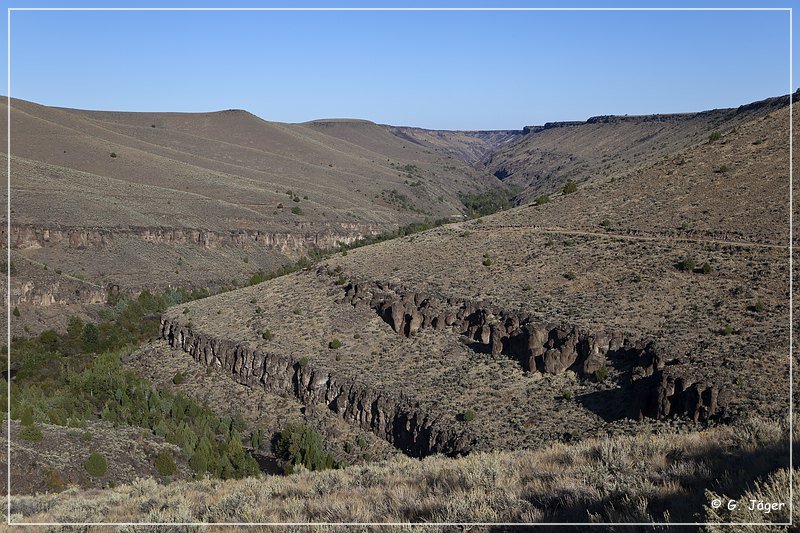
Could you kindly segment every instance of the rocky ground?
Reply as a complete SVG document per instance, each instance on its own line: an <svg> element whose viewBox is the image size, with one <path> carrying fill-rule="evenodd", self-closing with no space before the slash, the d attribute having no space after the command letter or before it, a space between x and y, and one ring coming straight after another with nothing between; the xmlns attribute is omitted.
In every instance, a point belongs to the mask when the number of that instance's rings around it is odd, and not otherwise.
<svg viewBox="0 0 800 533"><path fill-rule="evenodd" d="M11 475L11 491L13 495L44 493L57 493L71 487L92 488L107 488L131 482L144 476L167 480L156 471L155 459L162 450L167 450L172 456L176 466L176 471L169 480L192 479L191 471L179 448L145 430L125 426L115 427L105 423L89 422L85 428L70 428L45 424L38 425L42 433L42 439L37 441L26 440L19 437L20 423L12 420ZM93 477L83 465L94 451L102 454L107 460L107 472L99 477ZM6 439L4 430L1 449L0 469L5 472L8 464ZM2 483L3 495L7 494L6 483Z"/></svg>
<svg viewBox="0 0 800 533"><path fill-rule="evenodd" d="M788 221L783 210L785 155L779 148L788 112L784 107L712 144L685 151L686 164L658 163L642 174L632 173L598 187L558 197L548 204L521 208L352 251L329 259L319 268L169 310L163 318L162 335L170 345L248 385L291 393L305 404L324 404L347 420L376 433L412 455L533 447L552 439L630 430L629 419L732 421L755 411L781 419L788 409L787 256L780 243ZM636 202L623 196L637 186L649 191L659 175L670 183L693 182L692 197L704 207L690 212L693 230L661 234L645 217L673 220L682 217L684 192L676 185L663 187L656 210L640 216ZM594 224L592 218L617 213L617 223ZM714 168L732 160L731 182ZM570 212L579 205L592 206L592 217Z"/></svg>

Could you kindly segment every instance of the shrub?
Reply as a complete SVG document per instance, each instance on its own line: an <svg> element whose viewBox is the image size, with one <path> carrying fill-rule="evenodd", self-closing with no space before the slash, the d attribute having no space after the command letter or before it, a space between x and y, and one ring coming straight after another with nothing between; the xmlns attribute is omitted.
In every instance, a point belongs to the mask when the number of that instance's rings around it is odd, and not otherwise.
<svg viewBox="0 0 800 533"><path fill-rule="evenodd" d="M484 266L488 267L492 265L492 261L490 257L489 259L488 257L484 259L482 263Z"/></svg>
<svg viewBox="0 0 800 533"><path fill-rule="evenodd" d="M568 180L562 189L562 193L566 195L566 194L570 194L575 192L578 190L578 186L576 182L573 180Z"/></svg>
<svg viewBox="0 0 800 533"><path fill-rule="evenodd" d="M704 262L701 268L703 274L708 274L712 272L712 268L710 264L708 262Z"/></svg>
<svg viewBox="0 0 800 533"><path fill-rule="evenodd" d="M535 205L541 205L546 204L550 202L550 197L547 195L541 195L536 197L534 201Z"/></svg>
<svg viewBox="0 0 800 533"><path fill-rule="evenodd" d="M108 466L106 458L101 453L93 452L89 457L84 464L84 467L89 474L93 477L102 477L106 474Z"/></svg>
<svg viewBox="0 0 800 533"><path fill-rule="evenodd" d="M605 228L607 228L611 226L611 222L610 219L607 218L602 221L601 221L600 225Z"/></svg>
<svg viewBox="0 0 800 533"><path fill-rule="evenodd" d="M571 390L564 390L562 395L565 400L570 400L573 398L573 394Z"/></svg>
<svg viewBox="0 0 800 533"><path fill-rule="evenodd" d="M687 255L680 261L675 265L679 270L684 271L692 272L696 265L695 259L691 255Z"/></svg>
<svg viewBox="0 0 800 533"><path fill-rule="evenodd" d="M336 281L335 284L338 285L344 285L346 281L344 277L345 276L340 275Z"/></svg>
<svg viewBox="0 0 800 533"><path fill-rule="evenodd" d="M34 423L33 413L31 408L29 406L24 408L21 417L20 422L22 426L32 426Z"/></svg>
<svg viewBox="0 0 800 533"><path fill-rule="evenodd" d="M269 341L273 339L273 335L269 329L265 328L263 332L262 333L262 339Z"/></svg>
<svg viewBox="0 0 800 533"><path fill-rule="evenodd" d="M342 343L339 339L335 338L329 343L329 348L332 349L337 349L341 347Z"/></svg>
<svg viewBox="0 0 800 533"><path fill-rule="evenodd" d="M294 201L292 202L300 202L300 198L298 196L294 196L292 200Z"/></svg>
<svg viewBox="0 0 800 533"><path fill-rule="evenodd" d="M15 306L12 312L13 316L18 317L20 317L21 314L17 306Z"/></svg>
<svg viewBox="0 0 800 533"><path fill-rule="evenodd" d="M607 366L603 363L594 373L595 378L599 382L603 382L607 378L609 374L609 370Z"/></svg>
<svg viewBox="0 0 800 533"><path fill-rule="evenodd" d="M301 368L305 368L308 364L309 360L308 357L304 357L306 356L302 357L298 360L298 363Z"/></svg>
<svg viewBox="0 0 800 533"><path fill-rule="evenodd" d="M726 173L730 170L728 166L726 165L722 165L716 170L714 171L717 173Z"/></svg>
<svg viewBox="0 0 800 533"><path fill-rule="evenodd" d="M719 333L724 336L726 336L731 335L734 331L733 327L730 325L725 325L724 327L720 329Z"/></svg>
<svg viewBox="0 0 800 533"><path fill-rule="evenodd" d="M714 142L721 139L721 133L719 132L712 132L709 136L708 140L710 141L708 142Z"/></svg>
<svg viewBox="0 0 800 533"><path fill-rule="evenodd" d="M566 279L571 281L572 280L576 279L576 275L575 272L571 271L570 271L562 275L566 278Z"/></svg>
<svg viewBox="0 0 800 533"><path fill-rule="evenodd" d="M303 213L302 209L299 207L294 207L291 209L291 213L295 215L302 215Z"/></svg>
<svg viewBox="0 0 800 533"><path fill-rule="evenodd" d="M759 313L763 312L765 308L765 304L761 301L759 300L754 303L750 308L751 311Z"/></svg>
<svg viewBox="0 0 800 533"><path fill-rule="evenodd" d="M172 476L176 471L176 465L171 454L168 450L164 449L157 455L155 462L155 466L159 475L164 476Z"/></svg>
<svg viewBox="0 0 800 533"><path fill-rule="evenodd" d="M21 428L18 434L19 438L23 440L37 442L43 440L43 435L41 429L36 425L26 425Z"/></svg>
<svg viewBox="0 0 800 533"><path fill-rule="evenodd" d="M117 158L117 154L115 152L111 152L110 155L111 158Z"/></svg>
<svg viewBox="0 0 800 533"><path fill-rule="evenodd" d="M172 379L172 383L176 385L177 385L181 384L185 382L185 376L182 372L178 371L174 376Z"/></svg>
<svg viewBox="0 0 800 533"><path fill-rule="evenodd" d="M310 470L322 470L340 466L339 462L335 461L331 454L325 452L321 435L302 424L290 423L277 436L274 447L275 455L287 463L286 473L290 473L295 465L301 465Z"/></svg>
<svg viewBox="0 0 800 533"><path fill-rule="evenodd" d="M463 413L461 417L464 422L470 422L474 420L475 420L476 416L475 412L473 410L469 409Z"/></svg>

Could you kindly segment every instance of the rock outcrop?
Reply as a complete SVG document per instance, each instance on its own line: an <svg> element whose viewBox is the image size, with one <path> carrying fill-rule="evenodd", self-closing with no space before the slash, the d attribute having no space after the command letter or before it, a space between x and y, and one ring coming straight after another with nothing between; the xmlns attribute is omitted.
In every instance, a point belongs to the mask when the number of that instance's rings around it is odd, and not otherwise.
<svg viewBox="0 0 800 533"><path fill-rule="evenodd" d="M353 381L340 381L333 375L315 370L311 364L298 361L289 356L273 353L225 339L215 338L193 330L190 326L177 320L169 321L162 319L161 336L174 348L185 351L201 364L219 369L239 383L251 387L262 387L266 390L291 394L306 405L323 404L346 420L376 434L411 456L420 457L438 453L454 456L468 453L473 443L469 436L452 427L444 427L410 399L399 397L391 397L364 384Z"/></svg>
<svg viewBox="0 0 800 533"><path fill-rule="evenodd" d="M364 280L354 280L343 285L344 295L337 302L370 307L398 333L408 337L424 328L447 329L465 336L493 356L505 356L519 361L524 370L555 375L570 370L583 379L589 379L602 367L620 369L623 376L620 385L630 390L629 413L631 417L663 419L674 416L684 416L704 422L721 415L732 395L728 389L696 375L689 366L672 360L668 365L652 339L634 339L619 332L609 331L592 332L571 324L539 321L532 315L502 309L488 302L453 299L441 300L408 290L395 283ZM340 274L321 267L317 274L332 276Z"/></svg>
<svg viewBox="0 0 800 533"><path fill-rule="evenodd" d="M226 232L217 232L203 229L159 227L103 228L66 227L62 226L48 227L13 224L11 228L11 243L13 248L20 249L40 248L50 245L62 244L71 248L80 249L105 246L113 239L121 237L139 239L150 243L182 245L193 244L208 249L230 246L254 245L276 250L290 255L304 253L310 250L317 250L335 247L339 244L349 244L367 236L377 233L377 229L370 226L354 224L342 224L324 228L299 226L296 231L274 232L248 229Z"/></svg>

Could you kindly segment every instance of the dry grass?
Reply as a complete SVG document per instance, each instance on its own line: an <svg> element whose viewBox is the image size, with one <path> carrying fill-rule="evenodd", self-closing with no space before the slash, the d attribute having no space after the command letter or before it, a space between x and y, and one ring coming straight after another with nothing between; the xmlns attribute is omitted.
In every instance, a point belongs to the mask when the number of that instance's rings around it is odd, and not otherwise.
<svg viewBox="0 0 800 533"><path fill-rule="evenodd" d="M786 433L779 424L755 420L737 429L726 427L689 435L657 435L588 440L574 445L557 444L536 452L479 453L455 460L434 456L419 460L401 456L379 464L350 467L339 471L301 472L288 477L266 477L233 481L176 482L165 486L146 479L100 493L73 489L59 495L14 498L12 508L12 521L82 521L319 522L543 522L700 520L708 500L705 490L744 491L753 480L775 470L785 463ZM773 480L755 486L757 491L782 500L780 472Z"/></svg>

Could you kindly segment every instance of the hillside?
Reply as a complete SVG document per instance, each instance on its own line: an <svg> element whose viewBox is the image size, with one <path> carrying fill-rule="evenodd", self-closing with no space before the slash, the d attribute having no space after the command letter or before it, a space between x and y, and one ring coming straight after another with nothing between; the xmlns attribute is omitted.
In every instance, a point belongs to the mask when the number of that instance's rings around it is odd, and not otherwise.
<svg viewBox="0 0 800 533"><path fill-rule="evenodd" d="M758 119L778 109L788 106L789 95L743 105L737 108L712 110L692 113L634 116L599 116L590 118L584 122L554 122L539 126L529 126L524 129L525 134L512 142L501 146L484 157L483 163L488 171L505 182L523 189L518 198L521 203L531 202L538 195L558 192L569 179L581 184L593 182L633 171L661 158L670 157L683 150L707 141L711 135L728 133L744 123Z"/></svg>
<svg viewBox="0 0 800 533"><path fill-rule="evenodd" d="M504 186L499 181L433 145L411 142L391 128L364 121L333 120L304 124L270 123L244 111L232 110L209 113L123 113L54 108L12 99L12 242L15 271L21 273L13 288L13 304L30 309L28 327L35 332L44 328L52 314L43 307L104 302L110 291L134 294L143 289L159 290L167 286L214 288L242 285L255 271L269 272L309 254L392 230L412 222L460 216L465 209L461 197ZM5 101L0 113L5 122Z"/></svg>
<svg viewBox="0 0 800 533"><path fill-rule="evenodd" d="M679 161L658 161L637 172L551 199L550 203L519 208L350 251L325 260L320 267L171 309L163 315L161 336L168 343L163 359L176 350L240 383L292 395L307 405L324 405L348 421L383 438L410 455L461 454L482 450L535 448L552 441L659 430L659 423L735 423L754 410L777 420L786 416L788 335L784 318L788 315L786 243L788 232L786 189L788 108L782 107L714 141L684 150Z"/></svg>
<svg viewBox="0 0 800 533"><path fill-rule="evenodd" d="M786 517L708 508L715 494L746 503L751 495L786 502L789 397L788 364L789 116L788 98L776 98L739 108L686 115L595 119L585 123L515 132L432 132L340 119L268 127L308 144L308 161L320 150L339 147L361 164L384 166L387 178L421 191L435 183L460 203L459 182L517 190L524 205L357 247L343 247L278 277L257 276L242 289L232 283L219 292L173 291L97 305L107 319L87 335L86 326L25 341L25 361L14 369L44 376L52 393L29 392L39 405L83 399L102 420L139 421L145 433L170 423L166 441L178 443L189 461L215 450L221 457L197 476L222 472L228 449L239 459L257 457L264 473L286 465L281 440L288 423L304 423L321 440L313 452L336 470L312 473L289 465L293 475L234 481L198 480L161 486L145 479L105 492L80 491L14 498L11 512L15 520L86 516L175 521L610 521L774 520ZM288 228L284 234L232 232L220 191L209 185L202 193L207 209L191 203L168 214L186 227L115 226L109 202L85 207L98 226L78 234L28 225L15 228L14 290L27 300L11 327L31 333L29 315L49 307L70 310L108 297L110 281L126 287L208 283L275 265L306 248ZM204 116L164 115L165 129L220 142L226 120L236 124L224 142L289 153L290 143L275 132L264 138L247 129L261 124L238 111ZM524 156L500 183L466 164L482 153L489 166L535 141L551 143L571 159L550 171ZM90 167L70 170L72 181L33 158L12 161L40 183L61 183L67 197L96 185L105 200L109 189ZM63 111L115 130L159 130L153 117L135 125L127 114ZM139 388L117 384L118 375L94 368L91 346L113 346L123 354L111 367ZM129 220L152 215L148 198L127 202ZM277 189L275 200L305 208L305 193ZM518 181L522 169L544 168L540 182ZM153 188L129 168L126 187ZM602 163L608 168L581 180L577 171ZM322 247L316 220L303 233ZM322 206L341 220L357 212ZM374 220L388 213L403 214L387 201ZM222 166L227 147L214 157L210 143L208 157ZM269 216L262 207L249 207L247 217ZM38 314L40 325L62 320L52 315ZM566 190L560 180L572 177L578 182ZM647 130L659 141L638 141ZM201 433L210 443L202 448L195 441ZM601 155L607 147L615 154L603 163ZM408 222L423 214L408 208ZM53 206L64 217L81 215ZM29 201L47 202L39 191ZM27 217L40 214L27 203Z"/></svg>

